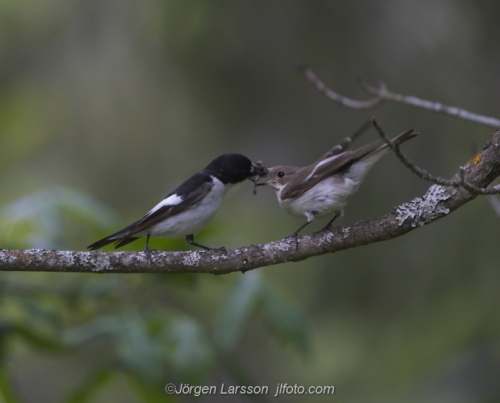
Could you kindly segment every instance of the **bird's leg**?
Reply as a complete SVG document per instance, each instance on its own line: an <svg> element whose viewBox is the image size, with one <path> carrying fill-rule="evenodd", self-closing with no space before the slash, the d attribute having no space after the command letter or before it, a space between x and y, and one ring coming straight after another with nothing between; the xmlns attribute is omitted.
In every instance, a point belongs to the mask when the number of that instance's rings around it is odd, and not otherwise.
<svg viewBox="0 0 500 403"><path fill-rule="evenodd" d="M332 224L341 214L341 212L337 212L324 228L323 227L322 231L331 229L332 228Z"/></svg>
<svg viewBox="0 0 500 403"><path fill-rule="evenodd" d="M144 252L149 260L151 260L153 254L157 252L155 249L149 249L148 243L149 245L150 234L147 234L146 240L146 244L144 250Z"/></svg>
<svg viewBox="0 0 500 403"><path fill-rule="evenodd" d="M188 244L202 248L208 251L215 250L225 251L226 249L225 247L217 248L213 248L202 245L194 241L194 235L192 234L186 236L186 241Z"/></svg>
<svg viewBox="0 0 500 403"><path fill-rule="evenodd" d="M315 219L313 213L309 212L306 212L305 214L307 218L307 222L290 235L285 237L285 239L290 238L294 238L296 247L297 250L298 248L298 233Z"/></svg>

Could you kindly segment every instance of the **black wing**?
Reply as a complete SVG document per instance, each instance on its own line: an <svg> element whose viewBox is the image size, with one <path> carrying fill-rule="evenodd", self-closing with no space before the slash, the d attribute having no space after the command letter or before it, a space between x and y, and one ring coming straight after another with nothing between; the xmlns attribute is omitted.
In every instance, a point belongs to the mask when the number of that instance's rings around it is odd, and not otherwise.
<svg viewBox="0 0 500 403"><path fill-rule="evenodd" d="M87 249L92 250L96 250L116 241L116 249L140 238L132 236L141 232L166 219L196 206L210 192L213 187L213 181L207 181L205 176L200 173L198 173L185 182L164 198L167 198L175 194L180 195L185 195L179 204L163 206L157 210L148 214L142 218L119 231L88 246Z"/></svg>

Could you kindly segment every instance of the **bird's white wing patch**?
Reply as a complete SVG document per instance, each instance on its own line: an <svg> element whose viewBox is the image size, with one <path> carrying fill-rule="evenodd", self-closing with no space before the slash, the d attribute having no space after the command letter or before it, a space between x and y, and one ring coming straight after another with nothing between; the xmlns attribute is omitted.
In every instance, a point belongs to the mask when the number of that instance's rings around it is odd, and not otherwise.
<svg viewBox="0 0 500 403"><path fill-rule="evenodd" d="M168 197L164 199L160 202L152 209L148 212L146 216L150 215L161 208L167 206L171 206L176 205L182 202L183 198L177 195L178 194L173 194Z"/></svg>
<svg viewBox="0 0 500 403"><path fill-rule="evenodd" d="M319 168L323 165L330 162L331 161L338 158L340 154L339 155L335 155L324 160L320 162L315 166L314 167L312 171L302 182L302 183L307 181L312 178L318 169Z"/></svg>

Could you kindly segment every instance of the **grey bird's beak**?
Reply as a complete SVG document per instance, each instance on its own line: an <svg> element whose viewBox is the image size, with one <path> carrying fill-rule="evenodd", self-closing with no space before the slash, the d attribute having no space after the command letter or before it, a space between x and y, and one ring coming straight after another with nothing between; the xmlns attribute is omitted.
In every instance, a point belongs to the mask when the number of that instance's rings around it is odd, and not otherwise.
<svg viewBox="0 0 500 403"><path fill-rule="evenodd" d="M260 186L271 185L272 180L271 179L265 182L257 183L256 182L255 186Z"/></svg>
<svg viewBox="0 0 500 403"><path fill-rule="evenodd" d="M269 184L273 181L270 179L269 181L265 182L258 183L254 182L253 191L254 195L258 194L257 193L257 188L258 186L271 185Z"/></svg>

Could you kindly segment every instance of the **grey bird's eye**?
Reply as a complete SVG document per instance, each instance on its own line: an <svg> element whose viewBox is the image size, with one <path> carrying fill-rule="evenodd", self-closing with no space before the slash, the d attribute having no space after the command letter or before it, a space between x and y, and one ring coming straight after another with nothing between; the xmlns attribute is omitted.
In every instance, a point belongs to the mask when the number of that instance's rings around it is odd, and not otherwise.
<svg viewBox="0 0 500 403"><path fill-rule="evenodd" d="M277 175L280 179L281 178L285 176L285 173L281 171L277 173Z"/></svg>

